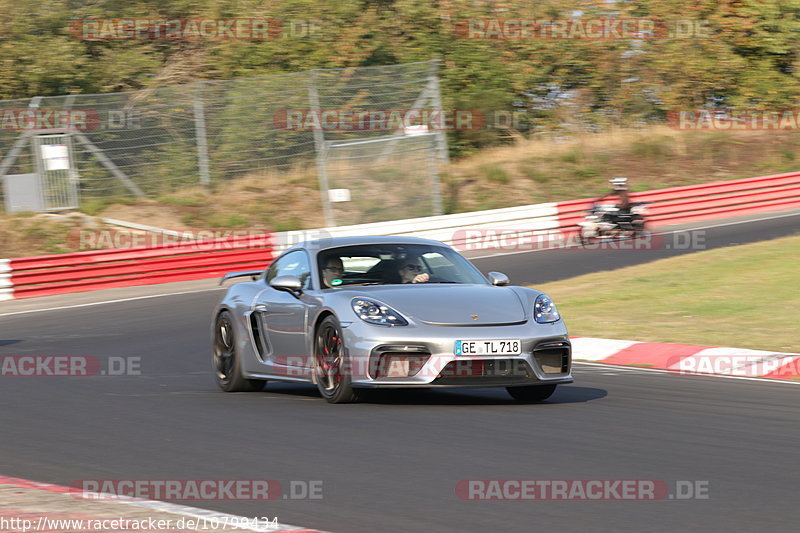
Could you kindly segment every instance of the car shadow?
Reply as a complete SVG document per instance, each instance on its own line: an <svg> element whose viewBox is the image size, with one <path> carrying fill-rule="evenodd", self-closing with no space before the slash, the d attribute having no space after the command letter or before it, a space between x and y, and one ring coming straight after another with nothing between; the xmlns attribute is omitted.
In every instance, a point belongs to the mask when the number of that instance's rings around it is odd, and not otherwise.
<svg viewBox="0 0 800 533"><path fill-rule="evenodd" d="M381 390L363 389L360 403L383 405L539 405L582 403L607 397L608 393L605 389L561 384L550 398L541 402L519 402L510 397L504 388L408 389L385 389ZM308 385L281 383L270 383L263 392L308 398L318 398L324 403L316 388Z"/></svg>
<svg viewBox="0 0 800 533"><path fill-rule="evenodd" d="M0 346L5 346L14 344L22 342L22 340L4 340L0 339Z"/></svg>

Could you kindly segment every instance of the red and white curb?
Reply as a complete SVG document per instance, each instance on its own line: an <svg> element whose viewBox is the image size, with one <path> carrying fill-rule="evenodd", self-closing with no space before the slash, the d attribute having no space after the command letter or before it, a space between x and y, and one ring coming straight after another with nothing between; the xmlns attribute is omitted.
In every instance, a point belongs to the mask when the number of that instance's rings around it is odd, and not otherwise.
<svg viewBox="0 0 800 533"><path fill-rule="evenodd" d="M286 531L309 533L325 533L323 531L274 522L260 526L247 526L248 519L244 517L200 508L161 501L143 499L113 494L98 493L85 496L86 501L97 503L107 502L111 504L121 504L157 512L174 514L195 519L222 524L237 524L235 530L249 531L260 533L272 533ZM5 476L0 476L0 486L4 485L66 495L79 499L83 498L82 493L77 493L75 488Z"/></svg>
<svg viewBox="0 0 800 533"><path fill-rule="evenodd" d="M700 346L695 345L645 342L585 337L575 337L571 339L573 348L572 355L575 360L667 370L682 374L718 375L742 377L753 377L786 380L800 380L800 354L736 348Z"/></svg>

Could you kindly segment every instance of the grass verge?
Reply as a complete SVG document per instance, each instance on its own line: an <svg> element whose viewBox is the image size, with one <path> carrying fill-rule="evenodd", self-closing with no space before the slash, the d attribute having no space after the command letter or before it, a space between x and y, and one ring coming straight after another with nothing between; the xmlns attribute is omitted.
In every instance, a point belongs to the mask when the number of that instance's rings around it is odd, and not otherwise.
<svg viewBox="0 0 800 533"><path fill-rule="evenodd" d="M800 353L800 278L797 273L800 254L800 235L763 242L706 251L611 271L600 272L537 286L554 298L573 336L582 336L758 349Z"/></svg>

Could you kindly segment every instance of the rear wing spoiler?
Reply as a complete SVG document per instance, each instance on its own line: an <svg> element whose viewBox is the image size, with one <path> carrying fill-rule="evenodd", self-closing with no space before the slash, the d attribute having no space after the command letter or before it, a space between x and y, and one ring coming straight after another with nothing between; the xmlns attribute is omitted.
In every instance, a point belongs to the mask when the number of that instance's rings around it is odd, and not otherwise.
<svg viewBox="0 0 800 533"><path fill-rule="evenodd" d="M226 281L230 279L242 277L251 277L254 281L263 274L264 270L255 270L253 271L242 271L226 273L220 280L219 283L220 286Z"/></svg>

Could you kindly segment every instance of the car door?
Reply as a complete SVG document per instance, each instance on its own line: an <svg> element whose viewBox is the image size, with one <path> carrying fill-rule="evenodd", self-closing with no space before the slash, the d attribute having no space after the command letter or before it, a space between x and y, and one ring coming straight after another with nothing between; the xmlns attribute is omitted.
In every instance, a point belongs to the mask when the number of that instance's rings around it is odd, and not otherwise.
<svg viewBox="0 0 800 533"><path fill-rule="evenodd" d="M269 282L276 277L286 275L293 275L302 281L304 290L311 288L310 264L307 253L301 249L282 256L271 265L266 274L267 287L255 301L254 311L259 317L259 321L268 349L267 357L274 364L296 366L302 366L306 350L305 334L309 308L303 297L269 286Z"/></svg>

